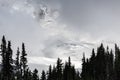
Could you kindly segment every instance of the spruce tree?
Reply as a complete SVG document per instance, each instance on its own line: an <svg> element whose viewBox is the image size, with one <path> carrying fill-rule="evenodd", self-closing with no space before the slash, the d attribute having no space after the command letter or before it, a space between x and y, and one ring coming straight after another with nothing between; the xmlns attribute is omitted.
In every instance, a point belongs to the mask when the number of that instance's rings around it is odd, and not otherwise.
<svg viewBox="0 0 120 80"><path fill-rule="evenodd" d="M26 58L27 55L25 50L25 46L23 42L22 45L22 50L20 62L21 67L21 71L22 79L25 80L27 79L27 73L26 75L27 65L28 67L27 62L27 56Z"/></svg>
<svg viewBox="0 0 120 80"><path fill-rule="evenodd" d="M28 69L27 73L28 77L28 80L33 80L33 74L30 69L29 71Z"/></svg>
<svg viewBox="0 0 120 80"><path fill-rule="evenodd" d="M86 66L86 62L85 53L83 53L82 64L82 70L81 74L82 80L86 80L86 76L87 72L86 70L87 70Z"/></svg>
<svg viewBox="0 0 120 80"><path fill-rule="evenodd" d="M74 78L74 74L75 76L74 72L74 68L75 67L71 66L71 59L72 58L68 57L68 74L67 72L68 76L68 80L73 80Z"/></svg>
<svg viewBox="0 0 120 80"><path fill-rule="evenodd" d="M62 66L63 64L61 59L59 58L58 57L56 69L57 71L57 79L55 80L62 80Z"/></svg>
<svg viewBox="0 0 120 80"><path fill-rule="evenodd" d="M5 66L6 70L7 74L6 73L7 77L6 75L7 79L5 80L13 80L14 79L13 75L14 77L13 70L13 65L12 67L13 62L12 55L11 42L9 40L8 43L6 55L6 62L5 60L6 64L6 68Z"/></svg>
<svg viewBox="0 0 120 80"><path fill-rule="evenodd" d="M48 72L47 80L52 80L52 68L50 64Z"/></svg>
<svg viewBox="0 0 120 80"><path fill-rule="evenodd" d="M44 69L42 72L41 79L39 80L46 80L46 75Z"/></svg>
<svg viewBox="0 0 120 80"><path fill-rule="evenodd" d="M63 80L68 80L68 73L69 75L68 70L68 63L66 61L65 66L63 70Z"/></svg>
<svg viewBox="0 0 120 80"><path fill-rule="evenodd" d="M98 46L97 52L96 61L96 76L97 74L96 79L99 80L105 80L106 74L106 60L105 53L105 49L102 43L99 48Z"/></svg>
<svg viewBox="0 0 120 80"><path fill-rule="evenodd" d="M109 80L113 80L114 78L114 57L112 49L110 52L109 59Z"/></svg>
<svg viewBox="0 0 120 80"><path fill-rule="evenodd" d="M89 70L90 76L90 80L95 80L95 71L96 73L95 67L96 63L95 65L96 59L96 57L94 49L92 50L92 54L90 58L90 63L89 64L90 72Z"/></svg>
<svg viewBox="0 0 120 80"><path fill-rule="evenodd" d="M20 80L22 76L21 77L20 68L20 52L18 47L17 51L15 63L16 69L16 79L19 80Z"/></svg>
<svg viewBox="0 0 120 80"><path fill-rule="evenodd" d="M119 47L115 44L115 76L116 80L120 80L120 75L119 77L120 71L120 51Z"/></svg>
<svg viewBox="0 0 120 80"><path fill-rule="evenodd" d="M12 54L11 43L12 42L8 41L8 46L5 45L7 44L4 36L3 36L2 40L1 49L2 63L1 77L2 80L12 80L13 78L13 74L14 76L13 72L13 68L12 63L13 65Z"/></svg>
<svg viewBox="0 0 120 80"><path fill-rule="evenodd" d="M20 52L18 47L17 51L15 64L16 65L16 69L19 70L20 64Z"/></svg>
<svg viewBox="0 0 120 80"><path fill-rule="evenodd" d="M65 63L65 66L63 70L63 80L73 80L74 76L73 72L74 72L72 68L74 66L71 66L71 58L69 56L68 60L69 61Z"/></svg>
<svg viewBox="0 0 120 80"><path fill-rule="evenodd" d="M57 70L55 66L53 66L52 74L51 77L52 75L52 80L56 80L57 78Z"/></svg>
<svg viewBox="0 0 120 80"><path fill-rule="evenodd" d="M5 80L6 77L4 76L7 74L6 70L5 66L6 68L6 54L7 50L6 43L7 45L6 41L5 36L3 36L1 46L1 54L2 60L2 64L1 77L2 80Z"/></svg>
<svg viewBox="0 0 120 80"><path fill-rule="evenodd" d="M33 80L39 80L38 74L38 70L36 68L33 72Z"/></svg>

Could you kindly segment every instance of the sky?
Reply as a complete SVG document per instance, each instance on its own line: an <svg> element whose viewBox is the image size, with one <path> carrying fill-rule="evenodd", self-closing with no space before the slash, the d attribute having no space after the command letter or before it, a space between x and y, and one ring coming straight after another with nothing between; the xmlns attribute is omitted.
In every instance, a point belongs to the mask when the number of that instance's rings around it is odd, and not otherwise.
<svg viewBox="0 0 120 80"><path fill-rule="evenodd" d="M55 64L58 57L62 58L64 63L66 61L69 56L71 56L73 64L77 68L81 68L81 61L83 53L84 51L89 58L92 48L97 48L100 44L101 43L112 46L116 43L119 45L120 37L119 38L120 30L119 32L120 26L120 4L119 6L120 1L118 0L0 0L0 37L2 38L3 35L5 35L7 40L10 40L12 43L12 47L14 51L14 56L16 53L17 47L21 47L22 42L24 42L26 46L26 50L28 54L28 65L29 63L31 69L37 68L41 71L43 69L47 69L47 67L51 64Z"/></svg>

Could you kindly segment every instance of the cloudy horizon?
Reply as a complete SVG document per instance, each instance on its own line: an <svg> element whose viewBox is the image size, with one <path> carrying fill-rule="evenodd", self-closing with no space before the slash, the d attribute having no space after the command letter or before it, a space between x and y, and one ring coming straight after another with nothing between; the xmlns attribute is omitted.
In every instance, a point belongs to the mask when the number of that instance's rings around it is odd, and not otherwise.
<svg viewBox="0 0 120 80"><path fill-rule="evenodd" d="M73 64L77 67L75 68L80 68L81 66L81 60L83 52L85 52L87 57L89 57L91 52L92 48L97 48L102 42L113 47L116 42L119 46L120 44L120 39L119 35L120 33L119 29L120 23L120 4L119 6L120 1L116 0L117 1L109 0L50 0L52 1L46 0L0 0L0 37L2 38L3 35L5 35L7 39L12 41L12 47L14 50L14 55L16 52L16 47L21 47L21 43L24 42L26 46L26 49L28 54L29 64L31 65L31 69L35 67L32 65L39 65L38 67L42 69L49 65L50 64L55 64L56 59L59 57L63 59L63 63L69 56L71 56Z"/></svg>

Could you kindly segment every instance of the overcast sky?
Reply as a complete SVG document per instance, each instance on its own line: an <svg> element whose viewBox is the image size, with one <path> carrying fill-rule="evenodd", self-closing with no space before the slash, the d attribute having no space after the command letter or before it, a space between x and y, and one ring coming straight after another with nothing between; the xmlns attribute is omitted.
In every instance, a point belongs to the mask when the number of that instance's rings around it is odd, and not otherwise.
<svg viewBox="0 0 120 80"><path fill-rule="evenodd" d="M13 46L12 47L14 50L14 55L16 52L16 47L21 47L21 43L24 42L26 46L26 49L28 54L29 64L32 68L36 68L32 65L36 65L37 68L41 69L48 68L46 67L50 64L54 64L55 63L57 58L59 57L63 59L63 63L67 58L68 56L72 56L72 61L76 68L80 68L81 67L81 63L82 53L86 51L86 56L90 56L91 49L97 47L102 42L109 45L114 45L114 43L118 43L119 45L120 38L119 33L120 35L120 1L118 0L0 0L0 37L2 38L3 35L5 35L7 39L12 41Z"/></svg>

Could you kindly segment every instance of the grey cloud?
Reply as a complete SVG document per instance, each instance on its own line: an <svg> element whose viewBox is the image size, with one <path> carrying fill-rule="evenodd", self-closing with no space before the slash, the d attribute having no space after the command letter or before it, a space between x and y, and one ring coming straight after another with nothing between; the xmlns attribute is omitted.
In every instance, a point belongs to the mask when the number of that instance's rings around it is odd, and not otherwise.
<svg viewBox="0 0 120 80"><path fill-rule="evenodd" d="M59 57L60 54L56 54L56 52L54 52L58 49L64 48L63 47L64 43L66 39L65 40L62 36L61 39L59 35L59 37L55 36L57 37L53 36L55 37L51 37L51 39L46 40L45 43L45 48L42 50L45 56L48 57ZM61 46L62 46L62 47L61 48Z"/></svg>
<svg viewBox="0 0 120 80"><path fill-rule="evenodd" d="M12 47L20 46L22 41L26 43L26 47L28 50L28 55L31 56L43 56L51 58L64 57L72 56L72 57L75 62L76 58L77 60L81 59L83 51L87 52L87 57L90 55L91 49L98 46L102 41L106 43L107 43L107 39L108 40L112 41L109 43L113 42L117 42L113 40L120 40L119 35L120 34L119 29L119 25L120 18L119 14L120 12L119 7L120 9L119 3L120 1L106 0L19 0L21 1L15 0L11 0L11 2L0 0L2 7L0 7L0 36L2 37L3 33L4 34L9 37L6 38L12 40L14 46ZM33 68L35 66L32 66L37 64L30 64ZM41 68L45 66L46 65L41 65L40 64ZM39 67L39 65L36 66Z"/></svg>
<svg viewBox="0 0 120 80"><path fill-rule="evenodd" d="M116 32L118 32L119 26L118 27L119 23L120 15L119 17L120 9L119 11L120 6L119 5L120 1L116 0L117 1L109 0L61 0L62 10L61 14L62 14L63 21L67 22L70 26L72 25L71 29L74 29L78 31L83 31L88 32L94 36L98 35L98 36L109 33L114 30ZM99 31L100 29L102 32L102 33ZM96 33L98 34L95 34Z"/></svg>
<svg viewBox="0 0 120 80"><path fill-rule="evenodd" d="M75 58L80 59L77 57L80 57L84 51L84 50L89 52L95 45L95 43L82 41L71 41L71 40L64 37L58 36L53 36L55 37L50 37L52 38L45 41L45 46L43 50L42 50L44 54L45 57L53 58L58 57L65 57L66 55L66 57L70 56L74 58L75 60Z"/></svg>

